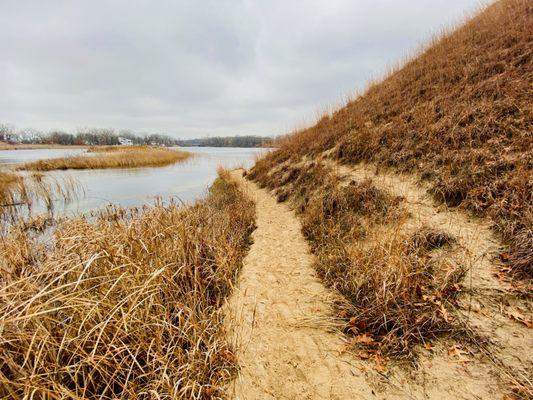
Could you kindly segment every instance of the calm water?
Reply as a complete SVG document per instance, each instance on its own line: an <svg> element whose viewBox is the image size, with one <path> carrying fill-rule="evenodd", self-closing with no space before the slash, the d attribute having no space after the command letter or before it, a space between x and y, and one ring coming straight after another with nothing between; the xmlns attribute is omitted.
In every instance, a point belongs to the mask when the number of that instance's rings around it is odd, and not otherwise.
<svg viewBox="0 0 533 400"><path fill-rule="evenodd" d="M68 214L91 211L102 207L108 204L117 204L127 207L140 205L153 202L156 196L160 196L164 199L176 198L186 202L190 201L205 195L207 189L216 177L216 170L218 166L233 168L241 166L250 167L254 162L256 157L265 153L266 149L222 148L185 148L196 155L183 163L165 167L128 169L54 171L46 174L59 179L66 178L73 178L83 189L85 193L80 195L78 199L66 206L58 206L57 211ZM83 154L84 149L40 149L36 150L18 150L0 151L0 165L10 166L34 160Z"/></svg>

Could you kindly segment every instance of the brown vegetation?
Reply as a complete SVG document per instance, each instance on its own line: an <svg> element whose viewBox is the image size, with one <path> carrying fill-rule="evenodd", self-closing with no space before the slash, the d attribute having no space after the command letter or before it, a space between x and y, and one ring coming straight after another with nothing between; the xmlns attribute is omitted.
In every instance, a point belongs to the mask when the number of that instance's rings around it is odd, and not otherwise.
<svg viewBox="0 0 533 400"><path fill-rule="evenodd" d="M459 206L493 219L495 227L511 245L509 254L504 255L514 277L533 278L532 251L533 199L530 82L533 75L531 56L533 9L527 1L503 0L493 5L457 31L437 41L422 54L331 116L325 116L314 126L287 136L278 149L257 162L247 177L275 191L278 201L289 201L301 216L304 232L316 256L315 269L326 284L342 293L347 301L341 314L345 319L347 331L375 350L391 355L412 358L414 346L441 335L469 340L477 337L456 311L456 298L469 261L461 246L445 232L424 228L414 231L404 227L408 217L402 200L366 181L343 182L329 161L354 165L362 162L415 174L427 182L434 197L448 206Z"/></svg>
<svg viewBox="0 0 533 400"><path fill-rule="evenodd" d="M121 147L119 146L105 146L103 147L92 147L90 151L93 153L103 153L89 156L84 155L71 157L41 160L25 164L20 167L21 170L46 171L55 170L78 169L98 169L121 168L158 167L172 164L186 160L192 155L187 152L162 148L156 148L144 146Z"/></svg>
<svg viewBox="0 0 533 400"><path fill-rule="evenodd" d="M533 143L531 136L533 124L532 93L530 84L533 78L532 48L533 44L533 4L522 0L501 0L489 7L475 18L449 35L437 40L421 54L391 74L383 81L370 87L367 92L331 115L325 116L315 125L287 137L280 145L280 149L258 163L257 170L269 170L284 161L297 162L305 155L314 157L326 151L342 163L355 164L364 161L406 172L414 172L431 184L433 196L451 206L461 206L479 215L491 217L496 228L512 246L508 258L511 274L523 278L533 278L533 261L530 250L533 246L531 231L533 224Z"/></svg>
<svg viewBox="0 0 533 400"><path fill-rule="evenodd" d="M26 214L30 213L35 203L39 203L51 214L54 207L54 202L59 201L67 203L77 196L81 189L76 182L69 178L57 179L44 177L43 174L36 172L24 176L8 171L0 171L0 214L1 232L8 228L6 222L14 222L19 216L21 210L25 210Z"/></svg>
<svg viewBox="0 0 533 400"><path fill-rule="evenodd" d="M0 397L17 399L28 398L124 399L137 398L224 398L223 387L237 370L235 356L225 337L221 307L235 280L254 225L254 206L224 174L211 188L207 198L189 207L157 205L133 210L110 208L93 220L82 217L64 220L56 227L52 242L45 245L28 233L22 225L14 225L10 233L0 243Z"/></svg>
<svg viewBox="0 0 533 400"><path fill-rule="evenodd" d="M12 202L11 196L12 190L15 185L19 184L22 179L21 177L13 173L9 172L4 172L0 171L0 204L5 205Z"/></svg>

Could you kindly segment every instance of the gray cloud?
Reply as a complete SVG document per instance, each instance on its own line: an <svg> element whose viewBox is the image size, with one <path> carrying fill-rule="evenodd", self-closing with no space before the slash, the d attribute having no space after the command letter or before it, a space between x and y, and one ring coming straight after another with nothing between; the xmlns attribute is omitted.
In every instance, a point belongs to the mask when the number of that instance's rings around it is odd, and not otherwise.
<svg viewBox="0 0 533 400"><path fill-rule="evenodd" d="M40 129L72 129L83 126L126 128L138 131L158 131L185 138L207 135L258 134L279 134L312 120L321 107L339 102L342 97L364 87L368 80L382 75L386 68L415 49L441 28L459 20L478 6L480 0L229 0L209 1L139 0L87 1L53 0L41 1L0 0L0 122Z"/></svg>

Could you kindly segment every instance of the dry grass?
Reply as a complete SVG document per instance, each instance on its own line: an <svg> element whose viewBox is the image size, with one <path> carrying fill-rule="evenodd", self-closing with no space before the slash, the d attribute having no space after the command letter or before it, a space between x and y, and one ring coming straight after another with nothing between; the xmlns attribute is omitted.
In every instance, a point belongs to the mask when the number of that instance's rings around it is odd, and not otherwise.
<svg viewBox="0 0 533 400"><path fill-rule="evenodd" d="M11 223L17 220L23 210L27 215L32 213L32 208L36 203L40 204L47 210L48 214L52 214L55 203L59 201L65 203L69 202L78 195L81 189L76 182L68 178L58 179L46 178L41 173L35 172L25 176L18 175L10 171L0 171L0 220L1 226L0 233L8 228L8 222Z"/></svg>
<svg viewBox="0 0 533 400"><path fill-rule="evenodd" d="M135 152L140 151L146 149L165 149L162 147L155 147L143 145L132 145L128 146L116 145L111 145L107 146L92 146L88 148L88 152L94 153L117 152Z"/></svg>
<svg viewBox="0 0 533 400"><path fill-rule="evenodd" d="M92 147L90 152L99 153L103 153L92 156L78 156L63 158L41 160L25 164L19 168L22 170L43 171L74 169L98 169L121 168L158 167L172 164L184 161L192 155L188 152L143 146L121 147L104 147Z"/></svg>
<svg viewBox="0 0 533 400"><path fill-rule="evenodd" d="M334 158L348 165L363 161L403 171L415 172L430 183L435 197L451 206L461 206L479 215L491 217L496 228L511 245L509 260L511 274L524 278L533 278L532 237L529 233L533 224L533 142L531 138L533 116L531 82L533 78L532 48L533 40L533 4L523 0L501 0L486 9L478 16L449 35L434 41L429 48L382 81L371 86L366 93L331 115L324 116L316 125L285 138L278 150L260 162L260 168L270 170L284 161L298 162L305 156L314 157L328 150Z"/></svg>
<svg viewBox="0 0 533 400"><path fill-rule="evenodd" d="M11 194L14 187L20 184L22 180L20 176L10 172L4 172L0 171L0 204L5 205L12 202Z"/></svg>
<svg viewBox="0 0 533 400"><path fill-rule="evenodd" d="M236 372L235 354L225 339L221 307L239 270L254 224L254 205L238 191L237 186L224 175L212 185L208 198L188 207L156 205L135 210L111 208L101 214L93 221L81 217L63 221L55 229L53 243L43 244L17 224L0 244L0 398L93 399L199 399L224 397L223 387Z"/></svg>

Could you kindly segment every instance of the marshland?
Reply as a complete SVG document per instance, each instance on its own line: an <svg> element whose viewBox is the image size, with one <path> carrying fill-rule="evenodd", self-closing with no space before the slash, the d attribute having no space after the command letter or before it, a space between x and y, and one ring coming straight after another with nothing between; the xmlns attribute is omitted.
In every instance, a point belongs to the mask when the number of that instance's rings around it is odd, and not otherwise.
<svg viewBox="0 0 533 400"><path fill-rule="evenodd" d="M146 8L133 1L126 9L111 4L103 21L93 6L73 5L54 11L80 27L49 17L37 2L32 9L0 6L0 17L17 48L0 41L21 69L5 64L8 75L6 115L43 130L0 127L0 398L13 399L492 399L517 400L533 398L533 163L531 80L533 76L533 5L523 0L497 0L481 6L476 1L424 2L333 2L328 5L248 2L246 7L212 4L211 8L163 2ZM48 46L68 49L72 58L43 58L43 69L35 70L27 55ZM48 45L13 23L19 15L26 24L42 17ZM96 121L96 125L139 126L139 130L78 127ZM332 91L352 90L357 82L358 91L338 102ZM34 105L43 97L50 101L44 112ZM310 117L323 103L338 104ZM30 90L22 77L41 83Z"/></svg>

